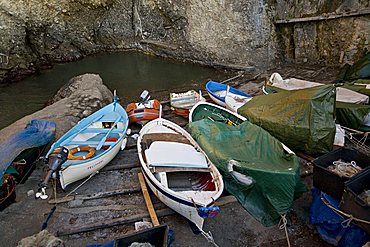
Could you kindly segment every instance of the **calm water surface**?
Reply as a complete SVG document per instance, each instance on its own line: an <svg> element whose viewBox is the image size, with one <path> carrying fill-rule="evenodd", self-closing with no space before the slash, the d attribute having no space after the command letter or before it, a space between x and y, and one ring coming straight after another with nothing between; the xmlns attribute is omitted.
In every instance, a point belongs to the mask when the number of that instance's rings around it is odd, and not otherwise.
<svg viewBox="0 0 370 247"><path fill-rule="evenodd" d="M190 89L201 90L205 95L204 85L209 79L216 80L223 80L228 76L221 71L188 63L182 63L170 60L166 60L132 51L123 53L104 54L91 56L75 62L64 64L58 64L49 70L42 71L41 74L32 76L24 80L0 88L0 129L5 127L20 118L43 108L45 104L58 90L63 85L72 77L86 73L93 73L98 74L102 77L104 84L108 86L111 90L116 89L117 93L126 105L131 102L137 100L142 90L147 89L153 97L165 99L169 92L181 92Z"/></svg>

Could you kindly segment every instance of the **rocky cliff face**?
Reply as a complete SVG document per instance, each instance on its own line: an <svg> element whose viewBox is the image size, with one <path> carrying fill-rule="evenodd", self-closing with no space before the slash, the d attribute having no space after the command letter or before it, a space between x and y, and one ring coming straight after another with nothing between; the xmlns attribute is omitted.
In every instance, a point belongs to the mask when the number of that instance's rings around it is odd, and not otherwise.
<svg viewBox="0 0 370 247"><path fill-rule="evenodd" d="M280 54L287 62L333 65L340 65L346 63L352 63L356 61L364 55L366 51L370 51L370 2L361 0L329 1L330 0L318 1L314 1L300 0L296 1L288 0L281 0L276 3L275 21L278 38L278 45L282 52Z"/></svg>
<svg viewBox="0 0 370 247"><path fill-rule="evenodd" d="M353 11L370 7L368 1L352 0L336 3L329 0L318 1L264 0L199 1L193 0L65 0L60 1L52 0L3 0L0 4L0 55L0 81L10 80L56 62L68 62L96 52L110 50L139 49L159 55L194 61L210 65L228 66L232 68L249 70L265 68L273 65L282 58L289 62L316 63L325 62L331 64L339 64L338 57L350 62L357 59L369 43L369 15L356 16L325 21L276 24L273 20L323 15L333 11L340 13L349 9Z"/></svg>

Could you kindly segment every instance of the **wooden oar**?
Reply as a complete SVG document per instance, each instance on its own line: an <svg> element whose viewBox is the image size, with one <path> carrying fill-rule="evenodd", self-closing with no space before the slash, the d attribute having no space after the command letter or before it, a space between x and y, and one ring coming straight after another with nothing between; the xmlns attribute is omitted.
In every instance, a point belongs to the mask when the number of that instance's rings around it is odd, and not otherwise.
<svg viewBox="0 0 370 247"><path fill-rule="evenodd" d="M147 189L143 175L140 171L138 174L138 176L140 184L143 194L146 204L150 217L154 226L159 226L159 222L154 208L149 194Z"/></svg>

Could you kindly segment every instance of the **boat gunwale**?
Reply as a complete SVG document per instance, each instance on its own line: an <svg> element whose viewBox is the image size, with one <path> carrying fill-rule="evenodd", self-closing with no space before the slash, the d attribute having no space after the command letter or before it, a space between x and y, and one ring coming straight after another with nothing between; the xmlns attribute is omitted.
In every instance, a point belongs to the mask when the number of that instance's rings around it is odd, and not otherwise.
<svg viewBox="0 0 370 247"><path fill-rule="evenodd" d="M209 199L209 202L204 203L198 202L194 202L199 207L207 207L214 204L215 200L217 200L221 195L224 188L224 185L222 180L222 176L214 165L196 142L192 138L188 133L179 126L167 120L161 118L151 121L140 130L140 135L137 141L137 147L142 170L145 177L152 183L154 187L158 190L164 195L173 200L184 205L194 207L194 203L189 199L183 196L167 187L165 187L156 179L154 175L151 171L146 161L145 157L144 150L141 145L142 141L142 137L145 135L144 132L150 130L150 126L161 121L163 125L163 123L176 126L175 128L180 128L176 129L177 133L185 137L195 149L199 151L205 156L210 169L209 173L212 174L213 179L216 187L214 195ZM169 126L172 130L173 126ZM179 133L179 129L181 132Z"/></svg>

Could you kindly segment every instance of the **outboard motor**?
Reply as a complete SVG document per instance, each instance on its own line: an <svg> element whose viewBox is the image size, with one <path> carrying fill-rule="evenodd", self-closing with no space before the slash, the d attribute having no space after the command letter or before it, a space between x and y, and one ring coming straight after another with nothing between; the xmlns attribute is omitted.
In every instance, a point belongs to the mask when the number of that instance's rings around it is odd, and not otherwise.
<svg viewBox="0 0 370 247"><path fill-rule="evenodd" d="M143 104L149 101L150 97L150 95L148 91L146 90L144 90L141 94L139 98L140 100L139 104Z"/></svg>
<svg viewBox="0 0 370 247"><path fill-rule="evenodd" d="M48 183L54 173L60 170L63 163L68 159L68 155L69 151L66 147L60 147L56 149L49 155L47 162L48 160L48 164L49 170L42 183L39 184L39 188L37 193L35 194L36 198L47 199L48 197L46 194L46 188L48 187Z"/></svg>

